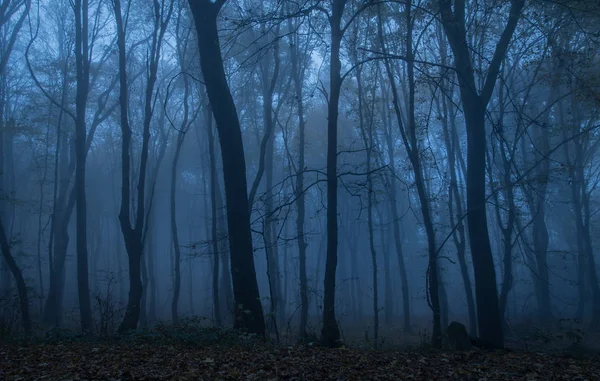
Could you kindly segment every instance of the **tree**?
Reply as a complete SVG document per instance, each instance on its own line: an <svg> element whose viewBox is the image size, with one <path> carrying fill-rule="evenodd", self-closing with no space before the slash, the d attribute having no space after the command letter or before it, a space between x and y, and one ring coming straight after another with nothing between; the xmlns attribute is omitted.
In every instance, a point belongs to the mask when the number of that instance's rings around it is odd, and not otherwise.
<svg viewBox="0 0 600 381"><path fill-rule="evenodd" d="M172 162L171 171L170 205L171 217L171 231L173 244L173 248L175 253L174 264L174 288L172 302L172 318L174 323L178 323L178 306L181 284L181 272L180 268L181 260L181 250L177 225L176 211L177 167L182 147L185 140L185 136L195 119L195 117L190 118L189 106L190 96L190 91L189 78L186 72L188 58L186 53L189 41L190 30L181 26L183 10L181 8L178 13L177 24L177 55L183 79L184 94L182 99L183 111L183 117L180 125L177 129L176 144ZM183 29L187 30L183 36L181 34Z"/></svg>
<svg viewBox="0 0 600 381"><path fill-rule="evenodd" d="M342 83L340 53L341 42L348 25L342 27L342 18L347 0L332 0L331 15L328 15L331 41L330 52L330 86L328 104L327 125L327 246L324 285L323 316L323 324L321 334L321 342L328 347L337 347L341 345L339 328L335 317L335 306L336 272L338 260L338 214L337 210L338 180L337 166L338 120L340 97Z"/></svg>
<svg viewBox="0 0 600 381"><path fill-rule="evenodd" d="M465 0L438 0L442 24L454 55L454 65L457 73L467 133L467 205L469 238L473 260L478 318L479 337L494 346L503 347L504 343L502 324L498 307L498 299L495 270L488 229L486 207L486 164L486 143L485 112L493 92L501 64L516 28L524 6L524 0L512 0L507 21L494 52L493 57L489 65L483 87L478 90L468 42L465 7Z"/></svg>
<svg viewBox="0 0 600 381"><path fill-rule="evenodd" d="M469 319L469 331L474 335L477 331L477 322L471 280L466 259L466 237L464 223L464 194L458 184L464 184L464 177L466 170L456 123L457 110L451 104L455 86L452 86L445 69L442 69L442 85L448 93L442 99L436 98L436 106L442 120L442 127L448 160L450 180L448 191L448 211L450 225L452 229L452 239L457 251L457 256L467 303ZM440 62L443 66L447 66L447 43L440 40ZM437 27L435 32L443 39L441 27Z"/></svg>
<svg viewBox="0 0 600 381"><path fill-rule="evenodd" d="M296 177L295 192L297 211L296 229L299 260L299 285L301 309L300 314L299 337L302 339L306 337L306 330L307 326L309 305L308 294L308 287L306 265L306 258L307 244L305 234L305 198L304 181L305 159L305 123L303 92L304 73L305 73L303 62L299 60L300 52L299 46L300 38L297 34L292 33L293 29L292 20L288 19L289 25L290 57L295 98L297 103L298 123L298 160Z"/></svg>
<svg viewBox="0 0 600 381"><path fill-rule="evenodd" d="M87 132L86 111L89 88L89 74L90 66L88 42L89 24L88 20L89 0L75 0L75 21L76 33L75 52L77 79L76 110L75 143L76 166L75 175L76 208L77 224L77 269L79 304L82 330L85 334L92 334L92 313L89 292L89 285L87 239L87 220L86 181L86 138Z"/></svg>
<svg viewBox="0 0 600 381"><path fill-rule="evenodd" d="M122 15L121 0L113 0L117 29L120 92L119 96L120 110L120 125L122 133L121 168L121 206L119 214L119 220L128 255L130 287L126 312L119 329L121 333L131 330L136 329L140 316L142 293L141 270L141 260L144 244L143 239L145 222L147 218L146 209L146 181L150 133L150 127L153 111L154 88L156 83L162 43L174 6L174 0L162 4L157 0L153 0L153 26L148 63L147 82L144 101L144 113L141 155L138 174L137 199L137 205L135 219L132 225L131 214L131 149L132 131L129 120L129 107L126 44L126 25Z"/></svg>
<svg viewBox="0 0 600 381"><path fill-rule="evenodd" d="M413 171L425 229L427 238L428 254L428 266L426 272L427 283L426 288L428 303L433 312L433 322L432 345L437 348L441 348L442 340L440 301L440 292L439 269L437 261L438 251L435 232L431 210L431 204L429 191L426 182L420 148L418 141L415 102L416 85L415 78L415 64L413 38L413 28L414 24L413 5L409 3L405 8L405 21L407 26L406 35L406 66L408 91L407 116L403 115L400 104L400 96L397 86L395 77L390 60L386 59L384 63L392 94L392 101L401 137L409 158ZM379 21L378 26L378 37L383 53L387 54L386 42L384 38L381 13L382 9L378 8Z"/></svg>
<svg viewBox="0 0 600 381"><path fill-rule="evenodd" d="M374 112L365 105L365 97L362 78L362 67L357 67L356 72L358 104L359 124L363 142L366 152L367 193L367 221L369 240L369 249L371 257L373 288L373 347L377 349L379 342L379 296L377 256L374 240L373 212L375 193L372 169L372 153L374 144L373 131L373 116ZM357 54L353 54L354 65L358 64ZM358 38L354 35L354 44ZM356 51L356 46L353 46L353 51ZM357 26L354 34L358 32Z"/></svg>
<svg viewBox="0 0 600 381"><path fill-rule="evenodd" d="M259 294L253 257L252 238L250 223L250 213L247 192L246 167L239 119L226 77L220 48L217 24L217 17L226 0L219 0L213 3L209 0L188 0L195 23L200 57L200 64L208 97L216 123L220 142L226 198L227 217L235 309L235 320L234 327L246 329L252 333L264 335L265 331L264 316Z"/></svg>
<svg viewBox="0 0 600 381"><path fill-rule="evenodd" d="M4 210L7 198L12 197L6 188L7 182L5 171L5 162L12 163L12 150L6 150L4 138L8 125L4 111L7 107L6 82L7 71L6 69L19 33L25 20L28 16L31 5L31 0L20 0L3 3L0 7L0 29L5 29L5 33L0 56L0 78L2 91L0 97L0 194L3 198L0 202L0 249L2 253L3 262L7 267L15 281L19 300L19 307L25 335L29 336L31 332L31 320L29 310L29 297L22 271L11 250L10 242L4 226L8 218ZM7 277L8 285L11 281ZM7 143L12 145L12 140Z"/></svg>
<svg viewBox="0 0 600 381"><path fill-rule="evenodd" d="M60 71L59 89L55 91L47 85L42 83L31 62L30 55L39 33L40 19L25 51L25 58L29 72L37 88L58 110L54 164L54 177L52 211L50 222L50 235L48 245L48 252L50 272L50 284L44 308L44 321L57 327L61 325L62 317L65 275L65 265L69 243L69 223L76 205L77 193L73 178L77 168L76 140L71 131L71 119L77 126L77 102L83 100L80 96L75 97L75 112L72 111L71 104L68 100L72 77L69 73L73 50L76 50L75 41L69 37L68 23L64 20L69 20L70 8L58 6L52 16L58 24L56 40L58 55L50 68L57 66ZM108 49L97 55L89 54L94 50L97 39L90 36L98 36L106 25L106 19L99 11L103 6L103 2L97 2L93 14L81 15L80 23L75 23L81 28L85 27L89 36L84 36L82 29L79 38L81 56L78 61L81 67L81 75L74 76L81 86L77 87L81 95L87 98L102 76L104 67L111 53ZM111 78L104 89L97 89L97 106L90 122L86 127L85 146L85 157L89 151L97 128L113 113L119 102L111 102L110 95L117 82L117 78ZM51 52L44 50L42 57L52 56ZM96 20L91 29L89 27L89 18ZM84 102L79 105L79 111L83 113ZM60 96L55 99L52 92L57 92ZM39 68L42 73L48 68ZM79 160L86 160L80 155Z"/></svg>

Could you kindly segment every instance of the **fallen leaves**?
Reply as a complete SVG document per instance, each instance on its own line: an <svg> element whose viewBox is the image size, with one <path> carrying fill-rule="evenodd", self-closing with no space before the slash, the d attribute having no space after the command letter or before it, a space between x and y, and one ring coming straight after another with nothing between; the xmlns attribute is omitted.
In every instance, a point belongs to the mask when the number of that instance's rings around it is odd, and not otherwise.
<svg viewBox="0 0 600 381"><path fill-rule="evenodd" d="M138 344L130 343L68 343L20 346L12 345L0 346L0 379L7 380L271 380L491 380L600 380L600 364L594 361L588 361L531 353L512 353L479 351L467 352L422 352L418 351L382 352L348 349L342 351L319 348L296 347L278 348L258 345L252 348L211 346L205 347L194 347L183 345Z"/></svg>

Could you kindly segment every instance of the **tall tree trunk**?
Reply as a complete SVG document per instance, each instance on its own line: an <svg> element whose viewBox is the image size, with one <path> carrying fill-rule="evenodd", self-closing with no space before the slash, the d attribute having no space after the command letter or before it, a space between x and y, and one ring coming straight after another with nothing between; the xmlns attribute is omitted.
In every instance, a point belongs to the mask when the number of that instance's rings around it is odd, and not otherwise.
<svg viewBox="0 0 600 381"><path fill-rule="evenodd" d="M173 295L171 307L172 320L176 325L179 321L178 310L178 305L181 286L181 270L180 266L181 262L181 251L177 226L176 211L176 194L177 172L177 166L181 150L185 137L185 131L180 131L177 136L177 141L172 164L171 173L170 207L170 218L172 239L174 251L174 264ZM186 84L186 94L184 104L187 109L187 97L188 89ZM187 124L187 120L183 123Z"/></svg>
<svg viewBox="0 0 600 381"><path fill-rule="evenodd" d="M433 322L432 345L436 348L441 347L442 339L439 293L440 289L437 259L437 249L435 237L435 231L431 214L430 199L425 180L418 142L416 129L415 102L415 88L413 40L413 33L412 26L414 21L412 14L412 4L407 4L405 9L406 21L409 26L406 33L408 98L408 117L405 125L402 115L396 81L390 62L387 59L384 63L392 91L392 101L401 136L410 161L412 166L425 229L427 238L428 254L428 266L426 272L427 286L427 301L433 313ZM378 7L379 24L378 29L378 37L384 53L386 52L386 47L381 20L381 8Z"/></svg>
<svg viewBox="0 0 600 381"><path fill-rule="evenodd" d="M148 324L148 312L146 308L147 304L148 290L149 282L149 278L146 258L148 255L148 250L144 250L144 255L141 256L140 261L141 276L142 286L142 295L140 301L140 311L139 324L141 328L146 328ZM146 247L149 248L149 246Z"/></svg>
<svg viewBox="0 0 600 381"><path fill-rule="evenodd" d="M211 211L211 234L213 257L213 274L212 284L213 312L216 326L222 326L221 305L219 291L219 274L220 256L218 227L217 192L219 192L216 165L216 161L214 144L213 127L212 122L213 118L209 105L204 108L204 112L208 143L210 167L210 189Z"/></svg>
<svg viewBox="0 0 600 381"><path fill-rule="evenodd" d="M32 326L29 310L29 303L27 287L21 271L11 252L9 243L1 217L0 220L0 247L4 260L14 279L16 284L19 300L19 305L24 332L26 337L30 337Z"/></svg>
<svg viewBox="0 0 600 381"><path fill-rule="evenodd" d="M44 309L43 321L56 327L60 326L62 322L62 304L64 292L64 268L69 241L68 228L69 221L75 204L74 197L70 197L69 183L74 167L68 163L69 149L69 139L68 134L63 132L63 114L62 107L59 112L57 128L57 138L55 154L55 169L52 212L50 231L50 238L48 246L49 266L49 287ZM66 62L63 66L63 92L61 98L61 105L66 105L67 90L66 79L67 75Z"/></svg>
<svg viewBox="0 0 600 381"><path fill-rule="evenodd" d="M279 260L276 238L276 223L273 213L273 195L272 191L273 185L274 147L274 142L273 97L275 88L279 74L279 46L277 41L274 46L273 53L274 67L271 74L271 61L267 60L268 54L261 63L263 107L263 116L265 127L265 136L266 142L264 153L265 193L264 197L265 209L265 213L263 237L265 246L265 252L267 264L267 274L269 285L271 310L270 311L271 319L274 324L276 332L278 335L277 323L282 322L284 318L282 309L283 303L281 292L281 278ZM280 32L277 30L276 35Z"/></svg>
<svg viewBox="0 0 600 381"><path fill-rule="evenodd" d="M330 59L330 85L328 109L327 169L327 249L324 284L323 317L323 324L321 334L321 341L327 347L337 347L341 345L340 334L335 314L335 303L336 273L338 258L338 227L337 214L338 204L337 195L338 191L337 166L337 135L340 94L342 82L341 72L340 49L343 32L341 25L346 0L332 0L332 10L329 20L331 36Z"/></svg>
<svg viewBox="0 0 600 381"><path fill-rule="evenodd" d="M299 40L297 34L290 33L289 37L290 41L290 57L292 68L292 76L294 83L295 94L297 105L298 121L298 150L299 154L298 159L295 194L297 211L296 230L299 260L299 285L301 309L300 314L299 336L302 340L306 335L309 305L306 265L306 255L307 245L304 230L305 212L304 178L305 164L305 122L304 115L303 86L304 72L301 68L298 61ZM290 32L292 29L290 18Z"/></svg>
<svg viewBox="0 0 600 381"><path fill-rule="evenodd" d="M457 251L457 256L467 303L467 307L469 319L469 331L472 335L476 335L477 331L477 319L471 281L466 259L466 240L465 229L463 221L464 215L464 198L459 188L459 178L464 179L464 173L462 163L462 153L456 123L456 110L451 108L448 97L452 97L453 92L453 88L449 81L445 81L445 85L451 89L449 95L441 100L441 106L439 101L435 102L442 117L442 125L445 143L448 156L448 161L450 177L450 182L448 190L448 202L450 225L452 227L456 226L452 233L453 242ZM442 64L447 65L446 61L447 53L447 44L443 40L440 44Z"/></svg>
<svg viewBox="0 0 600 381"><path fill-rule="evenodd" d="M262 336L265 332L264 316L259 293L253 256L252 239L250 224L250 213L247 194L246 169L240 124L225 73L220 48L217 25L217 16L224 2L220 0L214 3L209 0L190 1L189 4L195 21L200 57L200 63L208 96L219 133L225 186L229 239L236 318L234 326Z"/></svg>
<svg viewBox="0 0 600 381"><path fill-rule="evenodd" d="M497 347L504 347L503 329L498 306L498 297L494 264L488 229L486 211L486 164L486 141L485 118L486 109L493 92L501 64L515 30L524 5L524 0L516 0L512 2L507 23L496 46L481 93L477 88L467 37L464 0L454 0L454 8L452 0L438 0L442 24L454 55L467 133L467 205L469 238L473 260L478 318L479 336L485 342Z"/></svg>
<svg viewBox="0 0 600 381"><path fill-rule="evenodd" d="M144 102L144 113L141 154L138 174L137 189L137 203L135 219L132 225L131 214L132 205L131 198L131 184L132 180L130 151L132 134L129 118L127 63L126 46L126 31L122 14L120 0L113 0L116 21L118 53L119 59L119 76L120 92L119 96L120 112L120 122L122 134L121 167L121 206L119 214L119 220L128 256L130 287L125 315L118 329L120 333L136 329L140 315L143 286L141 280L141 258L144 246L144 227L146 222L146 182L149 150L150 128L153 110L154 88L156 83L162 43L173 9L173 1L166 7L161 6L158 0L153 1L154 14L153 27L150 50L148 56L148 74Z"/></svg>
<svg viewBox="0 0 600 381"><path fill-rule="evenodd" d="M402 237L400 225L401 218L398 212L397 199L398 193L395 176L389 180L389 197L392 216L392 225L394 245L400 273L403 313L403 329L405 333L411 332L410 313L410 297L407 273L402 246ZM390 169L394 174L396 171L395 164L394 145L392 141L392 136L390 131L386 128L385 132L387 145L388 159L390 164Z"/></svg>
<svg viewBox="0 0 600 381"><path fill-rule="evenodd" d="M379 289L378 280L377 255L374 242L373 214L374 192L374 186L371 172L372 162L372 148L374 144L372 126L373 122L372 118L365 123L366 118L363 111L364 104L363 99L362 72L360 66L356 71L357 88L358 92L358 102L359 124L364 146L366 151L367 194L367 222L369 241L369 247L371 256L373 297L373 347L377 349L379 342L379 297L378 293ZM358 59L355 54L353 60L355 65L358 65Z"/></svg>
<svg viewBox="0 0 600 381"><path fill-rule="evenodd" d="M579 282L585 284L586 280L591 289L592 299L592 314L590 324L590 330L596 333L600 328L600 286L598 282L597 268L593 250L590 228L591 217L590 202L590 190L588 190L588 181L585 177L585 169L587 157L589 153L584 151L585 137L578 137L573 140L574 152L574 159L570 158L568 147L569 146L565 145L566 156L569 162L569 176L571 180L571 192L575 216L575 222L578 246L578 260ZM580 298L577 311L579 319L583 317L585 303L587 295L585 286L579 286ZM562 110L561 117L564 125L564 118Z"/></svg>
<svg viewBox="0 0 600 381"><path fill-rule="evenodd" d="M87 237L86 169L86 110L89 87L89 69L90 63L88 55L88 0L75 0L76 35L75 50L77 78L76 111L76 124L75 128L76 152L75 186L76 194L76 215L77 221L76 228L77 236L76 240L77 256L77 278L81 327L84 334L92 334L92 315L89 285Z"/></svg>
<svg viewBox="0 0 600 381"><path fill-rule="evenodd" d="M184 92L183 99L183 119L179 128L177 138L171 171L170 207L171 215L171 231L175 256L174 261L174 281L172 305L171 304L172 319L175 324L179 323L178 306L181 287L181 251L177 221L176 195L177 185L177 167L185 136L190 127L189 100L190 95L189 80L188 75L183 75ZM182 72L185 72L186 64L186 57L189 35L180 36L180 18L182 14L180 11L177 21L177 38L178 42L177 47L179 62Z"/></svg>

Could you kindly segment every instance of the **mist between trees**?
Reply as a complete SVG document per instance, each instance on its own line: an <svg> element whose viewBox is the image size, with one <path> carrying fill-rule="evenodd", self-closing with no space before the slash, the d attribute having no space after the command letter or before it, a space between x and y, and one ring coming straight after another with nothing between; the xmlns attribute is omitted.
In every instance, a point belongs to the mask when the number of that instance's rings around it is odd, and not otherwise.
<svg viewBox="0 0 600 381"><path fill-rule="evenodd" d="M595 2L574 0L532 1L411 0L407 1L81 0L11 0L0 5L0 249L0 337L34 334L39 327L77 329L88 335L121 333L197 315L206 319L207 325L234 327L278 339L287 334L302 339L317 335L325 346L342 346L342 332L364 334L376 348L393 326L401 339L426 329L434 347L441 347L444 329L452 319L464 323L472 336L500 348L517 325L552 327L571 318L588 331L600 330L600 294L597 259L600 99L599 45L600 8Z"/></svg>

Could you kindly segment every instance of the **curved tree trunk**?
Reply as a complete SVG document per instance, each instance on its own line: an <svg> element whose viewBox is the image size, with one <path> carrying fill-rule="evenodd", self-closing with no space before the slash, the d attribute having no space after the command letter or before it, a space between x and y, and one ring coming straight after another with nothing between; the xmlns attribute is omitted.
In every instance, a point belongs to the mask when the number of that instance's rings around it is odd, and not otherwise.
<svg viewBox="0 0 600 381"><path fill-rule="evenodd" d="M161 46L173 9L173 0L165 8L157 1L153 2L154 11L153 30L147 64L148 68L148 75L144 103L142 143L137 185L137 204L134 222L131 217L131 186L132 180L130 151L132 135L132 130L129 121L128 87L126 41L126 31L122 13L120 0L113 0L116 21L118 54L119 60L119 76L120 92L119 96L120 114L120 122L122 134L121 167L121 206L119 214L119 220L128 256L130 287L125 315L118 329L120 333L136 329L139 321L143 288L141 280L141 261L144 245L144 227L147 222L146 207L146 181L149 151L150 131L153 109L154 91L161 54Z"/></svg>
<svg viewBox="0 0 600 381"><path fill-rule="evenodd" d="M265 332L264 316L259 293L253 254L249 204L247 194L246 169L240 124L225 73L220 48L217 25L217 16L224 2L220 1L214 3L209 0L188 0L195 21L200 57L200 62L207 92L219 134L224 176L230 251L236 319L234 326L262 336Z"/></svg>

